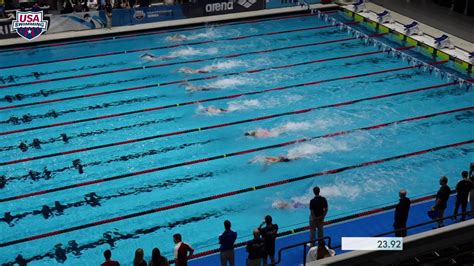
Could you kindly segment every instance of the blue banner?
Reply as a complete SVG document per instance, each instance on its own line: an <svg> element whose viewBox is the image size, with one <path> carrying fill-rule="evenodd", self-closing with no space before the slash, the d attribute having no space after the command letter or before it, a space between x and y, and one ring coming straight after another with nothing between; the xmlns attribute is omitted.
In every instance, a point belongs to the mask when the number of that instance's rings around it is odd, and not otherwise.
<svg viewBox="0 0 474 266"><path fill-rule="evenodd" d="M181 19L185 18L180 5L168 5L164 6L159 6L145 7L130 9L130 17L132 25L136 24L140 24L158 22L168 20L172 20Z"/></svg>

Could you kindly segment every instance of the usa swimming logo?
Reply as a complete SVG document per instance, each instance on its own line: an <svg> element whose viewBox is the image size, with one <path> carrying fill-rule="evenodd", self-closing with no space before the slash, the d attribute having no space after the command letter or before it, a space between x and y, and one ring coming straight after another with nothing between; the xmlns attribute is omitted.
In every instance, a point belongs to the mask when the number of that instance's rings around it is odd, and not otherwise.
<svg viewBox="0 0 474 266"><path fill-rule="evenodd" d="M23 38L29 41L34 39L38 37L47 30L48 21L43 20L43 11L33 12L26 12L16 11L16 20L13 20L12 23L11 30L14 31Z"/></svg>

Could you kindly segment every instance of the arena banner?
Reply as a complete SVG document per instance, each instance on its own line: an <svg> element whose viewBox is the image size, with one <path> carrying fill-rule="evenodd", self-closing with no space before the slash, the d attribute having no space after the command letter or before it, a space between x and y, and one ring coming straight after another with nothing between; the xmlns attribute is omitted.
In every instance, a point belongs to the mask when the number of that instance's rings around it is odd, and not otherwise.
<svg viewBox="0 0 474 266"><path fill-rule="evenodd" d="M107 23L106 16L104 11L92 11L90 12L83 12L52 16L51 19L49 28L47 33L53 33L69 31L76 31L94 29L102 28L106 27Z"/></svg>
<svg viewBox="0 0 474 266"><path fill-rule="evenodd" d="M173 20L186 18L183 15L182 9L180 5L161 5L159 6L145 7L130 9L130 16L131 24L135 25L136 24L140 24L158 22L168 20ZM112 21L114 21L114 16Z"/></svg>
<svg viewBox="0 0 474 266"><path fill-rule="evenodd" d="M209 16L235 13L251 11L261 10L265 8L265 0L201 0L196 0L198 1L193 1L183 4L183 12L185 16L190 18L193 17Z"/></svg>
<svg viewBox="0 0 474 266"><path fill-rule="evenodd" d="M16 33L16 32L11 30L12 20L13 19L1 19L0 22L0 39L12 38L19 37Z"/></svg>

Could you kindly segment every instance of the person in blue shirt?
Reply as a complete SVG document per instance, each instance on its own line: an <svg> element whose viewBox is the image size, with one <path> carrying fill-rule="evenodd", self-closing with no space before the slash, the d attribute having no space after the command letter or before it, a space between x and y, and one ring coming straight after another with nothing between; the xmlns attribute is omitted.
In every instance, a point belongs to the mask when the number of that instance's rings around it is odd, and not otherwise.
<svg viewBox="0 0 474 266"><path fill-rule="evenodd" d="M228 262L230 266L234 266L234 244L236 240L237 236L237 233L231 230L231 222L225 219L224 223L225 231L219 236L220 252L220 256L221 266L227 266L227 262Z"/></svg>

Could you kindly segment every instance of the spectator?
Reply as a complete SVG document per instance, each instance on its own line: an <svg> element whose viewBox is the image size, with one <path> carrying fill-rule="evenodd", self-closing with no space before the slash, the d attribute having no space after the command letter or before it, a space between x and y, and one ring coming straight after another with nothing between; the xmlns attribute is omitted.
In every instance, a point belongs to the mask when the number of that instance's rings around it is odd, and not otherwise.
<svg viewBox="0 0 474 266"><path fill-rule="evenodd" d="M184 242L182 242L182 238L181 234L174 234L173 239L175 244L174 251L174 255L176 266L187 266L187 262L188 260L192 255L194 251L194 249L188 244Z"/></svg>
<svg viewBox="0 0 474 266"><path fill-rule="evenodd" d="M260 224L259 229L260 234L263 238L264 242L264 249L265 253L264 254L263 261L264 265L267 265L267 257L270 257L271 264L275 262L275 242L277 235L278 229L278 225L276 224L272 224L272 217L269 215L267 215L264 220L265 221ZM261 227L266 223L266 227Z"/></svg>
<svg viewBox="0 0 474 266"><path fill-rule="evenodd" d="M122 8L121 1L119 0L115 0L113 8L116 9L121 9Z"/></svg>
<svg viewBox="0 0 474 266"><path fill-rule="evenodd" d="M131 8L134 8L136 3L136 0L129 0L129 4Z"/></svg>
<svg viewBox="0 0 474 266"><path fill-rule="evenodd" d="M315 243L315 233L318 228L318 238L324 237L323 227L324 223L324 219L328 211L328 206L327 201L324 197L320 196L320 187L314 187L313 190L315 196L310 202L310 242L311 240L310 246L313 247Z"/></svg>
<svg viewBox="0 0 474 266"><path fill-rule="evenodd" d="M74 10L72 0L65 0L64 7L64 9L60 12L63 14L68 14L73 12Z"/></svg>
<svg viewBox="0 0 474 266"><path fill-rule="evenodd" d="M89 9L93 9L93 10L98 8L98 5L97 0L87 0L87 5Z"/></svg>
<svg viewBox="0 0 474 266"><path fill-rule="evenodd" d="M254 238L251 240L247 242L246 249L248 253L247 264L247 266L261 266L262 264L263 259L264 255L264 242L262 238L260 238L260 230L258 229L254 229L253 234Z"/></svg>
<svg viewBox="0 0 474 266"><path fill-rule="evenodd" d="M140 7L149 7L149 0L140 0L139 3Z"/></svg>
<svg viewBox="0 0 474 266"><path fill-rule="evenodd" d="M82 4L80 2L76 1L74 5L74 12L78 13L81 12L82 12Z"/></svg>
<svg viewBox="0 0 474 266"><path fill-rule="evenodd" d="M134 256L133 266L147 266L147 264L145 260L144 259L144 253L143 249L139 248L135 251L135 258Z"/></svg>
<svg viewBox="0 0 474 266"><path fill-rule="evenodd" d="M121 6L121 7L125 9L126 8L130 8L130 4L128 0L123 0Z"/></svg>
<svg viewBox="0 0 474 266"><path fill-rule="evenodd" d="M112 254L110 250L105 250L103 254L105 259L105 262L100 265L103 266L120 266L119 262L112 260L111 259Z"/></svg>
<svg viewBox="0 0 474 266"><path fill-rule="evenodd" d="M106 0L105 9L107 17L107 28L110 29L111 29L112 25L112 6L110 0Z"/></svg>
<svg viewBox="0 0 474 266"><path fill-rule="evenodd" d="M227 266L227 262L228 262L230 266L234 266L234 244L237 237L237 233L231 230L231 222L227 220L224 223L225 231L219 236L220 252L220 256L221 266Z"/></svg>
<svg viewBox="0 0 474 266"><path fill-rule="evenodd" d="M474 189L471 189L469 199L471 207L470 211L471 216L474 216ZM469 181L473 183L474 185L474 163L471 163L470 166L469 177Z"/></svg>
<svg viewBox="0 0 474 266"><path fill-rule="evenodd" d="M447 207L447 203L450 195L450 189L448 185L447 186L448 180L447 176L442 176L439 181L441 187L440 188L437 193L435 205L432 207L432 211L436 211L437 213L434 219L440 219L444 218L444 212ZM442 227L444 226L444 222L443 220L439 220L438 223L438 228Z"/></svg>
<svg viewBox="0 0 474 266"><path fill-rule="evenodd" d="M161 256L160 250L158 248L154 248L152 251L152 257L149 263L149 266L169 266L169 262L168 261L165 257Z"/></svg>
<svg viewBox="0 0 474 266"><path fill-rule="evenodd" d="M37 1L33 6L31 10L33 12L38 12L42 10L39 5Z"/></svg>
<svg viewBox="0 0 474 266"><path fill-rule="evenodd" d="M455 205L454 214L455 215L454 220L457 220L458 211L460 206L461 206L463 214L461 216L461 221L465 221L465 214L467 207L468 199L470 190L474 188L474 184L468 180L468 172L466 171L461 172L462 180L457 183L456 187L456 191L457 193Z"/></svg>
<svg viewBox="0 0 474 266"><path fill-rule="evenodd" d="M398 237L404 237L408 234L406 229L401 230L398 229L406 228L406 224L408 217L411 202L409 198L406 197L407 192L403 189L401 189L399 193L399 198L400 198L399 202L396 207L395 211L394 220L394 230L399 230L395 232L395 236Z"/></svg>

